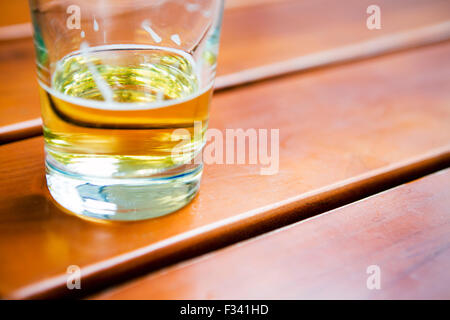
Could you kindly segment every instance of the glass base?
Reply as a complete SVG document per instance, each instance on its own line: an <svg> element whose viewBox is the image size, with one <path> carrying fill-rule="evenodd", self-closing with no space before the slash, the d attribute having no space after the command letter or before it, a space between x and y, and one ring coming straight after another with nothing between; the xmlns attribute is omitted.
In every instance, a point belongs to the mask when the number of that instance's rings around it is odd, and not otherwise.
<svg viewBox="0 0 450 320"><path fill-rule="evenodd" d="M54 199L62 206L75 214L91 218L121 221L134 221L157 217L174 212L189 203L198 192L203 166L200 164L188 171L177 175L152 178L102 178L81 176L63 172L46 161L46 175L48 188Z"/></svg>

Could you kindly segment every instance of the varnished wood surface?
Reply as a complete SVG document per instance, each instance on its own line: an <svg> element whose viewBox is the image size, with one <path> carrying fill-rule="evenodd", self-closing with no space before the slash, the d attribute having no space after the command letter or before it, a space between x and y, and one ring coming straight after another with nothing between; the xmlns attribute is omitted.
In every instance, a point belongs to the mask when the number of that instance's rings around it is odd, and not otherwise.
<svg viewBox="0 0 450 320"><path fill-rule="evenodd" d="M5 0L0 2L0 31L1 27L21 24L26 23L30 21L30 16L28 4L28 0L21 0L7 1Z"/></svg>
<svg viewBox="0 0 450 320"><path fill-rule="evenodd" d="M18 25L26 23L30 21L30 15L28 1L26 0L16 0L12 1L0 1L0 28L4 26ZM286 1L284 0L225 0L225 8L234 8L251 6L267 4L277 2Z"/></svg>
<svg viewBox="0 0 450 320"><path fill-rule="evenodd" d="M331 66L375 57L401 51L409 50L424 46L437 44L446 41L450 40L450 20L446 22L420 28L378 37L378 38L356 43L297 57L289 60L273 63L240 71L217 77L215 84L215 91L241 86L246 84L269 80L280 76L284 76L294 73L309 71L319 68L323 68Z"/></svg>
<svg viewBox="0 0 450 320"><path fill-rule="evenodd" d="M368 30L366 23L368 6L374 3L369 0L346 0L342 1L326 0L283 0L256 6L231 9L224 15L223 30L221 38L221 51L219 55L219 75L227 74L276 62L285 61L296 57L373 39L382 36L444 22L450 20L450 3L445 0L403 0L397 1L385 0L377 1L382 13L382 28L378 30Z"/></svg>
<svg viewBox="0 0 450 320"><path fill-rule="evenodd" d="M449 164L450 86L448 79L450 43L361 62L278 79L217 94L213 99L211 128L280 128L280 172L271 176L259 176L259 167L250 165L207 165L200 193L186 208L165 217L137 223L100 224L83 220L62 212L50 198L45 185L42 142L40 137L0 146L0 277L0 296L16 298L55 296L74 294L66 289L66 269L70 264L82 267L83 293L142 271L147 271L254 235L324 211L417 175Z"/></svg>
<svg viewBox="0 0 450 320"><path fill-rule="evenodd" d="M450 299L450 293L450 170L448 169L363 200L274 232L158 272L93 297L97 299ZM367 274L367 267L377 265L380 271L380 289L367 289L367 280L373 273Z"/></svg>
<svg viewBox="0 0 450 320"><path fill-rule="evenodd" d="M230 3L225 11L218 69L218 76L229 76L218 80L217 84L221 87L252 80L239 73L242 71L316 53L378 38L384 36L437 24L450 20L450 2L445 0L407 0L397 1L383 0L378 3L382 9L382 30L368 30L366 26L366 7L372 3L368 0L349 0L343 1L325 0L316 1L304 0L249 0L237 5L234 1ZM31 38L21 40L0 42L0 101L1 105L0 114L0 144L40 133L39 125L32 128L23 123L16 126L25 128L20 131L9 131L9 125L37 119L40 115L38 92L34 62L34 55ZM285 72L281 66L272 65L281 72ZM357 53L349 55L350 59L361 55ZM256 78L265 76L259 72Z"/></svg>

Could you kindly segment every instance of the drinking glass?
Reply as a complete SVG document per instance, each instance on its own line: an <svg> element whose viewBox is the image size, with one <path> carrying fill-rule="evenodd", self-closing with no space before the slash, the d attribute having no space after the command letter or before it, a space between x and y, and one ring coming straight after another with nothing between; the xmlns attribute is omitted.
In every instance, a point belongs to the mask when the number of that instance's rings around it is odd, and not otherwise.
<svg viewBox="0 0 450 320"><path fill-rule="evenodd" d="M76 214L94 218L114 220L137 220L160 216L174 211L188 204L198 191L203 168L201 156L209 114L209 109L215 75L219 38L224 0L30 0L43 123L47 185L52 196L60 205Z"/></svg>

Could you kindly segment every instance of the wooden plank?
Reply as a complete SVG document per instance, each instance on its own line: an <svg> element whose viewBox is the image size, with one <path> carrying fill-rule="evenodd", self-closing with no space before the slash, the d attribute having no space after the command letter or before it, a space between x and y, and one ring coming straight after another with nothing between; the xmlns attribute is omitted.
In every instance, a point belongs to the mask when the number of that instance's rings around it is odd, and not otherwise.
<svg viewBox="0 0 450 320"><path fill-rule="evenodd" d="M15 0L13 1L4 1L0 2L0 28L4 26L20 25L26 23L30 23L30 14L29 5L27 0ZM225 8L237 8L247 6L252 6L265 4L269 3L285 1L286 0L225 0ZM30 33L27 34L30 36Z"/></svg>
<svg viewBox="0 0 450 320"><path fill-rule="evenodd" d="M45 297L85 293L100 286L184 259L342 205L430 171L447 166L450 162L449 130L450 116L450 85L448 78L450 43L325 70L283 78L221 93L214 97L210 127L222 130L236 128L280 128L280 170L276 175L260 176L260 165L207 165L200 193L189 206L168 216L137 223L98 224L66 214L52 201L45 186L42 141L40 137L0 146L0 286L0 296L16 298ZM66 289L66 270L69 265L80 265L83 276L83 291L75 292Z"/></svg>
<svg viewBox="0 0 450 320"><path fill-rule="evenodd" d="M31 23L26 22L28 23L17 24L6 26L0 27L0 41L19 40L19 39L28 38L32 36L32 32L33 32Z"/></svg>
<svg viewBox="0 0 450 320"><path fill-rule="evenodd" d="M221 39L221 50L219 58L219 75L229 74L239 71L273 63L284 61L297 57L377 38L381 36L441 23L450 20L450 3L445 0L403 0L397 1L385 0L377 1L382 13L382 28L378 30L368 30L366 23L368 6L374 3L369 0L347 0L343 1L323 0L288 0L277 1L263 5L231 9L225 14Z"/></svg>
<svg viewBox="0 0 450 320"><path fill-rule="evenodd" d="M404 32L396 33L374 39L319 52L287 60L240 71L226 75L217 77L215 84L216 91L265 80L300 72L309 71L316 68L322 68L338 64L357 61L391 53L439 43L450 39L450 21Z"/></svg>
<svg viewBox="0 0 450 320"><path fill-rule="evenodd" d="M27 0L16 0L12 1L0 1L0 31L2 26L7 26L26 23L30 21L30 14Z"/></svg>
<svg viewBox="0 0 450 320"><path fill-rule="evenodd" d="M450 184L450 170L448 169L344 207L220 251L147 276L128 284L92 297L96 299L450 299ZM380 271L380 290L367 288L367 267L377 265Z"/></svg>
<svg viewBox="0 0 450 320"><path fill-rule="evenodd" d="M31 39L16 41L0 42L0 82L2 85L0 87L0 127L2 127L16 123L20 121L28 121L36 118L40 116L40 109L34 50Z"/></svg>
<svg viewBox="0 0 450 320"><path fill-rule="evenodd" d="M219 59L217 86L222 88L247 82L267 77L267 67L271 76L315 67L379 54L392 50L391 46L385 46L383 41L372 43L371 41L401 32L410 31L414 29L442 23L450 19L450 2L443 0L429 1L425 0L379 1L383 14L382 30L368 30L366 26L366 7L372 3L368 0L348 0L344 3L330 0L311 1L307 0L246 1L239 6L231 5L225 12ZM4 128L0 136L0 144L26 137L39 131L39 126L30 129L26 124L18 124L27 130L9 133L9 125L38 118L40 113L37 85L35 78L34 56L31 39L0 42L0 81L4 84L0 90L0 127ZM442 33L409 39L406 47L437 41L443 37ZM394 49L403 48L402 41L393 40ZM370 41L362 49L352 44ZM263 66L263 70L254 69ZM378 44L376 48L372 48L374 44ZM325 53L314 56L318 52Z"/></svg>
<svg viewBox="0 0 450 320"><path fill-rule="evenodd" d="M17 0L13 1L6 1L0 2L0 41L19 39L30 37L32 36L32 29L29 6L27 0ZM286 1L287 0L227 0L225 3L225 9L247 7L266 4L270 3Z"/></svg>

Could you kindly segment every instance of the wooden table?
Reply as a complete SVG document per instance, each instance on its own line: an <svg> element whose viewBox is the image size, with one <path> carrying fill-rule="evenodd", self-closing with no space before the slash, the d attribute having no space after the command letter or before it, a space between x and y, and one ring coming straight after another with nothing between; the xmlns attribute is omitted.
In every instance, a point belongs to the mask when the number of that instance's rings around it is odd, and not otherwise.
<svg viewBox="0 0 450 320"><path fill-rule="evenodd" d="M450 205L450 168L323 214L215 252L203 257L156 272L122 286L92 297L98 299L429 299L450 298L450 293L448 285L450 264L448 244L450 240L448 209ZM380 272L380 289L368 289L367 280L372 273L366 271L372 266L378 267Z"/></svg>
<svg viewBox="0 0 450 320"><path fill-rule="evenodd" d="M370 31L365 26L367 1L348 0L345 5L329 0L249 0L229 2L225 14L216 92L213 101L210 127L222 130L233 128L280 129L280 171L274 175L259 175L260 167L253 165L206 165L200 193L189 206L165 217L134 223L96 223L78 218L64 211L52 200L45 185L42 138L40 134L39 111L32 44L25 27L0 29L0 79L1 83L0 155L0 298L62 297L67 296L102 298L444 298L450 297L449 254L450 211L448 202L450 151L450 26L450 2L424 0L378 1L383 11L383 29ZM384 290L378 291L367 290L365 268L372 264L380 265ZM67 290L67 268L71 265L81 266L82 290Z"/></svg>

